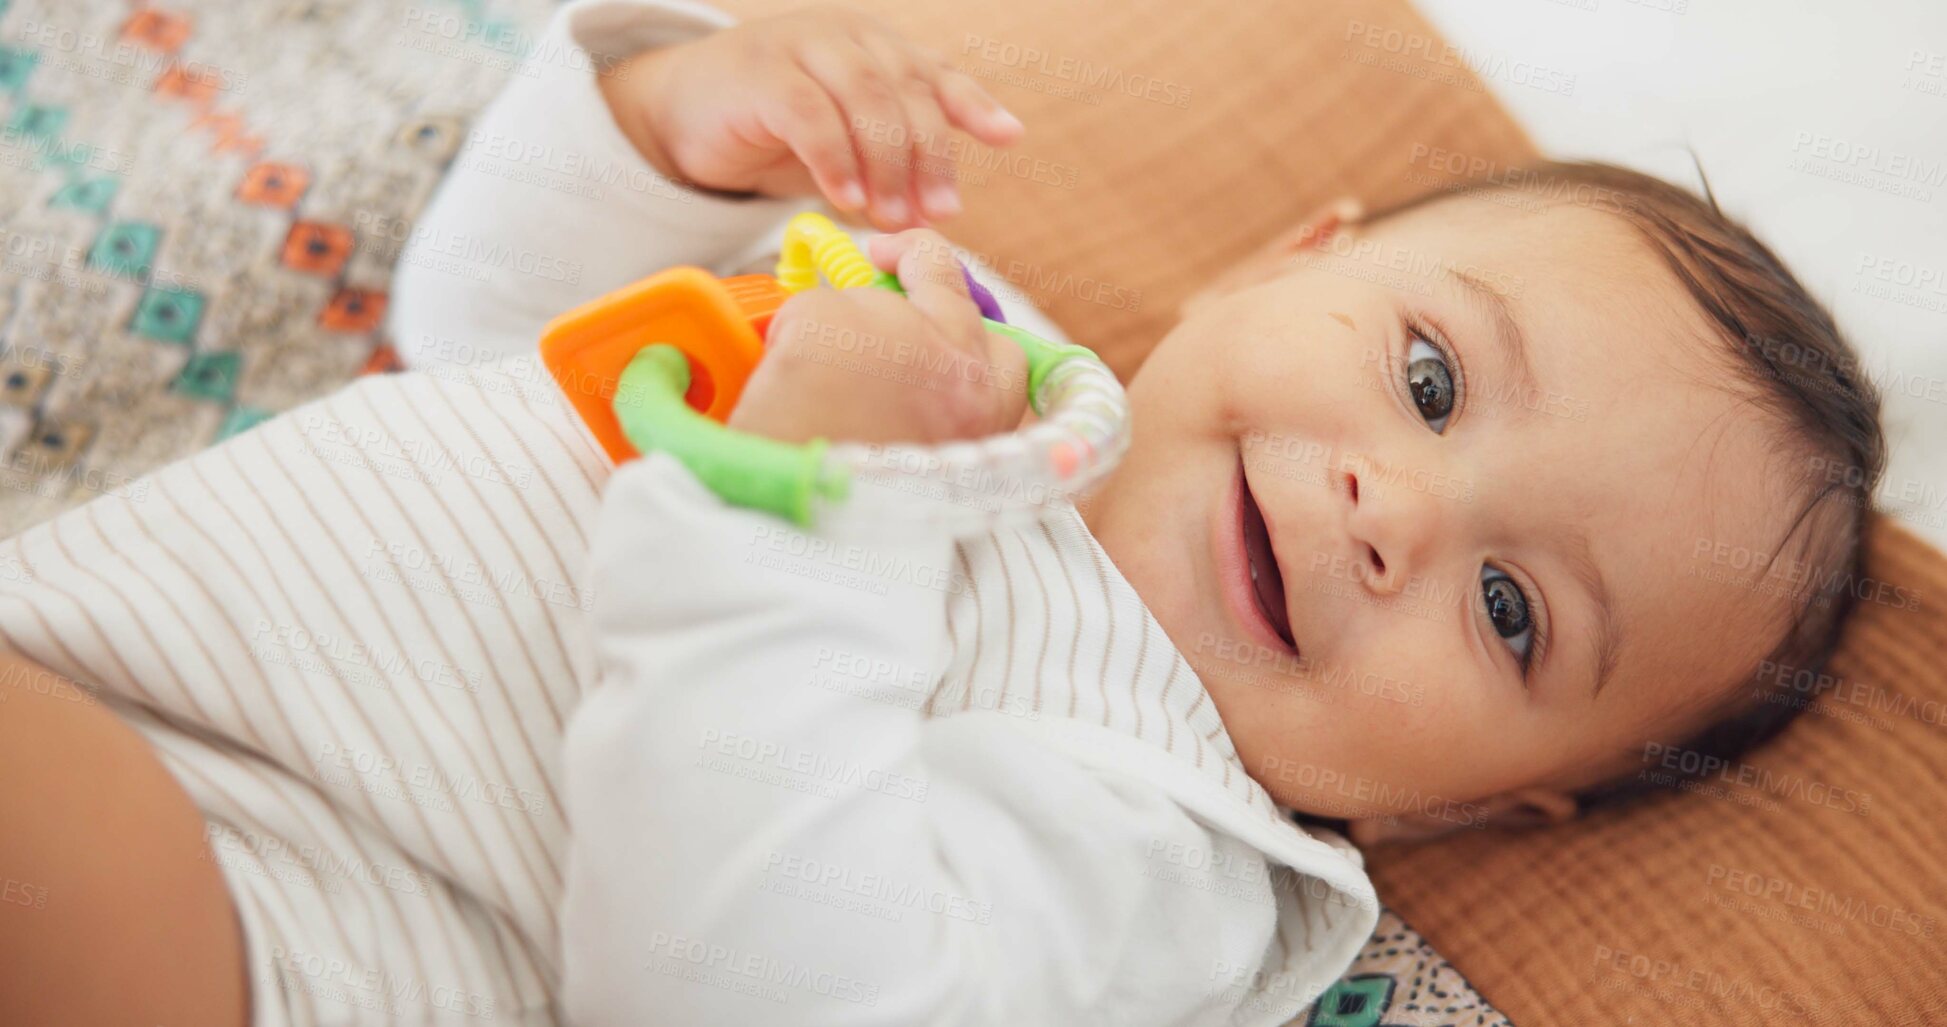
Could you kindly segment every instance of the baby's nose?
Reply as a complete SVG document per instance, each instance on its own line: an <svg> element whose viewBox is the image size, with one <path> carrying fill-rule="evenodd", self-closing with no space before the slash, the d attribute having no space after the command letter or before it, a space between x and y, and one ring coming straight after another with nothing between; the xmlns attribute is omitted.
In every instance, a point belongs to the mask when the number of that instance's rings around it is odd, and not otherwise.
<svg viewBox="0 0 1947 1027"><path fill-rule="evenodd" d="M1363 584L1376 595L1394 595L1404 590L1416 564L1430 555L1425 551L1440 530L1439 515L1416 490L1396 482L1385 482L1376 464L1362 457L1346 459L1333 473L1333 486L1347 504L1346 525Z"/></svg>

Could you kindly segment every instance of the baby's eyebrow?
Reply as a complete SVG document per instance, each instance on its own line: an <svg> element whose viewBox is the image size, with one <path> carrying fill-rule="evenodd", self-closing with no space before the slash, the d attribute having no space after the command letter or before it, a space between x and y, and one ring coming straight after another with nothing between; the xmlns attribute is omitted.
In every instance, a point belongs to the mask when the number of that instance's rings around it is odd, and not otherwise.
<svg viewBox="0 0 1947 1027"><path fill-rule="evenodd" d="M1535 395L1538 391L1528 360L1528 342L1506 296L1486 282L1464 269L1443 266L1442 270L1461 287L1463 294L1486 309L1496 324L1494 337L1501 350L1504 361L1519 391L1497 393L1515 398L1517 409L1530 409L1526 398Z"/></svg>
<svg viewBox="0 0 1947 1027"><path fill-rule="evenodd" d="M1616 665L1621 642L1621 622L1616 616L1610 593L1600 566L1593 558L1586 533L1580 529L1573 529L1565 533L1562 548L1569 571L1586 590L1595 609L1594 628L1588 637L1596 669L1593 695L1598 696L1611 677Z"/></svg>

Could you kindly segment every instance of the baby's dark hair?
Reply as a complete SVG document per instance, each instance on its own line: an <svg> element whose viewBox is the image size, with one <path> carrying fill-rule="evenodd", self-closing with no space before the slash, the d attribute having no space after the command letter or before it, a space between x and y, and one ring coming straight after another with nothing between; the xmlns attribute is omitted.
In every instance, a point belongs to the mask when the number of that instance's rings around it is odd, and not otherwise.
<svg viewBox="0 0 1947 1027"><path fill-rule="evenodd" d="M1544 162L1482 182L1471 182L1416 198L1376 216L1386 216L1459 194L1519 204L1572 203L1613 214L1629 222L1685 288L1725 343L1725 368L1750 401L1775 417L1788 434L1780 452L1801 477L1797 492L1802 503L1763 573L1775 579L1779 559L1788 561L1781 580L1791 611L1783 640L1743 679L1749 684L1718 694L1701 714L1705 725L1675 743L1651 742L1641 755L1677 753L1677 759L1658 759L1653 773L1631 772L1583 790L1577 797L1582 809L1612 805L1649 792L1676 787L1736 764L1745 754L1775 736L1810 705L1829 676L1823 672L1863 586L1861 559L1866 523L1886 458L1879 395L1828 312L1766 246L1720 209L1706 181L1702 196L1637 171L1597 162Z"/></svg>

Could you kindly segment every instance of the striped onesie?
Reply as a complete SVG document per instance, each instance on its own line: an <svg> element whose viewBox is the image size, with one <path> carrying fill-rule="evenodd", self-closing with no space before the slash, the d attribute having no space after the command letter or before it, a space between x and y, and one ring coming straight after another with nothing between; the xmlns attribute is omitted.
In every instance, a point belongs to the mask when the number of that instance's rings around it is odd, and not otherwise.
<svg viewBox="0 0 1947 1027"><path fill-rule="evenodd" d="M1204 688L1071 508L1028 530L857 546L831 544L753 512L727 508L666 457L609 468L522 353L547 315L674 262L723 266L783 219L789 205L715 198L664 184L600 199L499 173L486 155L496 134L519 136L599 161L640 162L607 118L584 61L555 60L516 81L485 115L414 245L462 232L523 247L571 246L581 260L573 283L445 274L410 250L402 259L393 332L420 371L363 380L10 540L0 590L0 642L90 687L149 740L209 822L209 852L233 893L244 930L254 1023L1284 1023L1349 965L1378 915L1356 851L1293 826L1245 771ZM540 53L627 51L724 24L694 4L583 3L561 10Z"/></svg>

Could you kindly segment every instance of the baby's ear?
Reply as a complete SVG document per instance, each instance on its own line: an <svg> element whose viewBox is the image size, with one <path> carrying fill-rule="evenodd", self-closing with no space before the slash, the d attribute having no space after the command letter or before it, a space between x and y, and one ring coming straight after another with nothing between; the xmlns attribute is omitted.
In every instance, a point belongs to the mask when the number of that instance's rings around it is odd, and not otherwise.
<svg viewBox="0 0 1947 1027"><path fill-rule="evenodd" d="M1357 198L1343 197L1314 210L1289 229L1275 237L1267 246L1273 256L1280 259L1287 258L1306 249L1316 248L1330 239L1345 226L1358 223L1364 216L1364 206Z"/></svg>
<svg viewBox="0 0 1947 1027"><path fill-rule="evenodd" d="M1424 812L1351 821L1348 825L1348 837L1360 848L1391 842L1418 841L1439 837L1457 830L1488 826L1518 828L1556 825L1573 819L1579 807L1572 793L1544 787L1528 787L1473 803L1444 805L1436 812Z"/></svg>
<svg viewBox="0 0 1947 1027"><path fill-rule="evenodd" d="M1355 223L1363 217L1363 205L1354 198L1342 198L1314 210L1294 225L1270 239L1258 249L1224 271L1185 298L1180 309L1181 316L1190 316L1203 305L1239 289L1265 281L1288 269L1295 255L1307 249L1316 247L1328 240L1345 225Z"/></svg>

